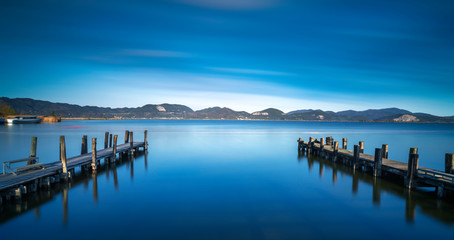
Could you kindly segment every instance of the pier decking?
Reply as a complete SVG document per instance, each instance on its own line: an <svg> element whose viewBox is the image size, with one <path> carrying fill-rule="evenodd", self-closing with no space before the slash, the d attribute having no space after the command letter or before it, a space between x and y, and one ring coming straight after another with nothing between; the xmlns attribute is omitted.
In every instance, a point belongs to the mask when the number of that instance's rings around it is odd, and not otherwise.
<svg viewBox="0 0 454 240"><path fill-rule="evenodd" d="M443 196L448 192L454 191L453 154L446 154L445 164L446 168L445 172L422 167L418 167L419 157L417 148L411 148L410 150L408 163L405 163L393 160L387 158L388 154L388 147L385 143L381 148L375 148L375 155L363 154L364 142L359 142L359 144L354 146L354 151L346 149L346 139L344 138L342 144L342 148L339 148L339 143L328 136L326 143L324 138L315 140L311 137L308 142L304 142L301 138L297 140L298 144L298 152L301 154L305 152L309 155L311 154L325 158L337 163L352 167L355 170L359 170L369 172L375 177L379 177L390 174L402 179L406 188L411 189L419 187L435 187L439 197Z"/></svg>
<svg viewBox="0 0 454 240"><path fill-rule="evenodd" d="M101 164L99 159L106 159L108 163L117 161L117 154L121 156L132 156L136 150L140 148L147 149L147 131L144 132L144 142L133 142L133 132L125 131L125 143L117 146L117 135L113 136L107 132L105 133L104 149L96 150L96 138L92 138L92 152L87 152L87 136L82 137L81 155L66 159L66 151L65 140L63 136L60 139L60 161L53 162L45 164L35 164L28 162L26 167L22 167L23 171L7 173L4 171L0 176L0 205L5 200L9 200L12 198L20 199L22 195L31 192L35 192L40 188L50 188L52 183L70 179L75 172L75 168L80 167L84 171L91 171L96 172L97 167ZM36 159L36 137L32 138L32 151L29 159L32 160ZM40 167L33 168L36 165Z"/></svg>

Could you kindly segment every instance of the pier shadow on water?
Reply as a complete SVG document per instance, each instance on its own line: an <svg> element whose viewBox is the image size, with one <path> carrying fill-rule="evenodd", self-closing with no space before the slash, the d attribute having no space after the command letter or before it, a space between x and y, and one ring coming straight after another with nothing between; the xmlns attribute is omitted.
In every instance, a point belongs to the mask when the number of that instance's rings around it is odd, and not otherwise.
<svg viewBox="0 0 454 240"><path fill-rule="evenodd" d="M318 171L319 177L330 177L326 174L331 174L333 187L338 182L339 178L351 178L351 195L357 195L360 190L359 184L365 184L372 188L372 203L379 207L382 203L382 196L386 194L390 194L405 201L405 218L408 223L413 223L417 217L417 212L422 213L446 224L450 225L454 224L454 204L451 203L454 201L454 196L449 196L442 199L437 198L436 193L431 189L423 189L425 188L410 190L406 189L402 180L389 175L382 177L374 177L369 173L357 170L353 170L353 168L340 164L335 163L322 157L304 153L298 153L298 161L300 164L307 163L309 171Z"/></svg>
<svg viewBox="0 0 454 240"><path fill-rule="evenodd" d="M40 189L34 193L30 193L19 199L14 199L0 206L0 225L10 220L30 211L34 212L35 219L40 219L41 215L40 206L55 200L60 194L62 199L62 223L67 224L69 219L68 212L68 202L69 200L68 193L71 189L82 185L86 191L91 185L93 200L94 204L98 203L98 179L104 177L108 180L109 178L113 178L114 189L118 191L119 187L119 179L117 169L124 168L129 169L131 181L134 177L134 167L136 159L143 157L144 159L144 168L148 170L148 158L146 149L145 151L137 151L131 156L118 157L116 161L109 162L109 159L104 159L102 164L98 166L97 171L84 171L80 168L76 169L74 176L69 180L67 182L63 181L55 183L48 189Z"/></svg>

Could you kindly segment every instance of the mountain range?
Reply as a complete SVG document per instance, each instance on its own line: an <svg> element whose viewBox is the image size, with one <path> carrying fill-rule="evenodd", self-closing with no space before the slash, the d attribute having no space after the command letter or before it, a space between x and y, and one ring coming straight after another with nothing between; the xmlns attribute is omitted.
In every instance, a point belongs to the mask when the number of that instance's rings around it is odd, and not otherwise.
<svg viewBox="0 0 454 240"><path fill-rule="evenodd" d="M243 111L236 111L228 108L214 107L195 111L185 105L173 104L148 104L140 107L132 108L114 108L90 106L82 106L64 103L55 103L47 101L36 100L28 98L14 98L0 97L0 103L9 106L18 114L47 115L56 115L65 118L136 118L159 119L214 119L237 120L282 120L305 121L365 121L388 122L435 122L454 123L454 116L446 117L432 115L424 113L415 113L402 109L397 108L373 109L362 111L347 110L338 112L308 109L297 110L286 113L278 109L271 108L251 113Z"/></svg>

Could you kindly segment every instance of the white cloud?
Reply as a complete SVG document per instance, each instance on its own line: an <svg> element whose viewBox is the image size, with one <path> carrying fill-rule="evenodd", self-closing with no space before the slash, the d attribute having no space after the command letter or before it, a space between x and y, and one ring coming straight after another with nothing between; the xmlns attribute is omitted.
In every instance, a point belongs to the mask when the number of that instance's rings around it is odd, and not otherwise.
<svg viewBox="0 0 454 240"><path fill-rule="evenodd" d="M247 10L262 9L272 7L278 4L280 0L175 0L185 4L197 6L201 7L218 9L231 10Z"/></svg>
<svg viewBox="0 0 454 240"><path fill-rule="evenodd" d="M255 69L249 69L235 68L231 68L211 67L207 67L207 69L208 69L220 72L229 73L239 73L244 74L261 75L280 76L286 76L293 75L290 73L274 71L263 70Z"/></svg>
<svg viewBox="0 0 454 240"><path fill-rule="evenodd" d="M150 57L171 57L175 58L188 57L190 56L190 54L182 52L174 51L156 50L150 49L125 49L121 51L116 54L126 56Z"/></svg>

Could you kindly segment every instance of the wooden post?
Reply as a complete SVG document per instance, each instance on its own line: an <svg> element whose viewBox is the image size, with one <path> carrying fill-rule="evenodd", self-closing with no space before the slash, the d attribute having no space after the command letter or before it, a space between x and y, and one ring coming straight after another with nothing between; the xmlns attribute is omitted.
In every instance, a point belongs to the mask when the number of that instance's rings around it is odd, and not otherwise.
<svg viewBox="0 0 454 240"><path fill-rule="evenodd" d="M365 142L361 141L359 142L360 152L360 153L364 153L364 143Z"/></svg>
<svg viewBox="0 0 454 240"><path fill-rule="evenodd" d="M60 136L60 157L62 164L62 170L64 174L67 174L67 168L66 151L65 138L64 136Z"/></svg>
<svg viewBox="0 0 454 240"><path fill-rule="evenodd" d="M338 141L334 141L333 150L333 161L335 162L337 161L337 157L339 145L339 142Z"/></svg>
<svg viewBox="0 0 454 240"><path fill-rule="evenodd" d="M353 155L354 153L353 165L353 169L357 169L359 164L360 154L360 146L358 145L354 145L354 150Z"/></svg>
<svg viewBox="0 0 454 240"><path fill-rule="evenodd" d="M309 155L312 151L313 147L313 137L311 137L310 136L307 150L307 151Z"/></svg>
<svg viewBox="0 0 454 240"><path fill-rule="evenodd" d="M450 153L446 153L445 156L445 172L448 173L452 173L450 174L454 173L454 154Z"/></svg>
<svg viewBox="0 0 454 240"><path fill-rule="evenodd" d="M375 151L374 165L374 169L373 176L376 177L378 176L379 177L381 176L382 162L382 149L378 148L376 148Z"/></svg>
<svg viewBox="0 0 454 240"><path fill-rule="evenodd" d="M104 149L108 148L108 144L109 132L105 132L104 147Z"/></svg>
<svg viewBox="0 0 454 240"><path fill-rule="evenodd" d="M331 137L326 137L326 145L331 145Z"/></svg>
<svg viewBox="0 0 454 240"><path fill-rule="evenodd" d="M147 134L147 130L145 130L144 133L144 150L148 150Z"/></svg>
<svg viewBox="0 0 454 240"><path fill-rule="evenodd" d="M114 161L116 159L117 147L117 141L118 135L114 135L113 142L113 155L112 157Z"/></svg>
<svg viewBox="0 0 454 240"><path fill-rule="evenodd" d="M323 156L323 152L325 143L325 139L324 138L320 138L320 143L319 154L317 155L322 156Z"/></svg>
<svg viewBox="0 0 454 240"><path fill-rule="evenodd" d="M388 159L388 144L382 144L382 158Z"/></svg>
<svg viewBox="0 0 454 240"><path fill-rule="evenodd" d="M113 138L112 140L113 135L111 133L109 136L109 148L112 147L112 142Z"/></svg>
<svg viewBox="0 0 454 240"><path fill-rule="evenodd" d="M343 138L342 141L342 147L343 149L347 149L347 138Z"/></svg>
<svg viewBox="0 0 454 240"><path fill-rule="evenodd" d="M37 145L37 137L32 137L31 142L31 150L30 157L36 157Z"/></svg>
<svg viewBox="0 0 454 240"><path fill-rule="evenodd" d="M31 150L29 158L30 157L36 157L37 143L37 137L32 137L31 142ZM28 162L27 160L27 165L35 164L36 160L29 160Z"/></svg>
<svg viewBox="0 0 454 240"><path fill-rule="evenodd" d="M84 154L88 153L87 139L87 135L84 135L82 139L81 150L81 155Z"/></svg>
<svg viewBox="0 0 454 240"><path fill-rule="evenodd" d="M133 132L129 132L130 136L129 138L130 142L130 150L132 154L133 151Z"/></svg>
<svg viewBox="0 0 454 240"><path fill-rule="evenodd" d="M408 189L414 188L415 187L414 178L417 174L419 158L419 156L417 153L417 148L411 148L410 151L408 163L408 167L406 179L405 180L405 184Z"/></svg>
<svg viewBox="0 0 454 240"><path fill-rule="evenodd" d="M92 160L91 167L92 165L92 170L95 171L97 170L97 154L96 150L97 140L96 138L92 138Z"/></svg>
<svg viewBox="0 0 454 240"><path fill-rule="evenodd" d="M129 141L129 131L127 130L125 130L125 143L128 143Z"/></svg>

